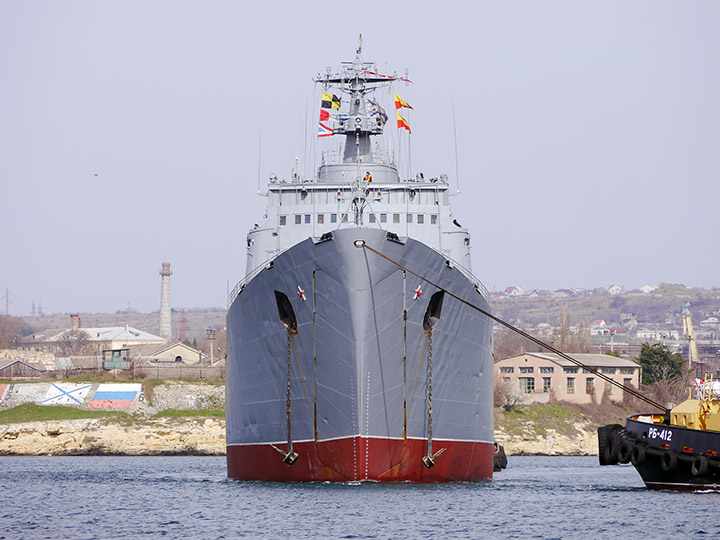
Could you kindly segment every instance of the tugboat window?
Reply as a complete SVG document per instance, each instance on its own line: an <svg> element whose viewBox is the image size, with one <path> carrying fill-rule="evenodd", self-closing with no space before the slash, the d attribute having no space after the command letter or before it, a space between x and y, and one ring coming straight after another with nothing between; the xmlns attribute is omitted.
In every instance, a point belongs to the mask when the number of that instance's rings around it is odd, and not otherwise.
<svg viewBox="0 0 720 540"><path fill-rule="evenodd" d="M330 218L331 223L336 223L337 221L337 214L333 213L331 215L331 220Z"/></svg>
<svg viewBox="0 0 720 540"><path fill-rule="evenodd" d="M412 223L413 221L413 215L409 213L407 215L407 223Z"/></svg>
<svg viewBox="0 0 720 540"><path fill-rule="evenodd" d="M296 215L294 216L295 220L295 224L297 225L301 224L302 215Z"/></svg>
<svg viewBox="0 0 720 540"><path fill-rule="evenodd" d="M385 213L381 213L380 216L380 222L382 223L386 223L387 221L387 214Z"/></svg>
<svg viewBox="0 0 720 540"><path fill-rule="evenodd" d="M319 224L323 224L324 222L324 214L318 214L317 217L317 223Z"/></svg>
<svg viewBox="0 0 720 540"><path fill-rule="evenodd" d="M393 214L393 223L399 224L400 222L400 214Z"/></svg>
<svg viewBox="0 0 720 540"><path fill-rule="evenodd" d="M307 224L311 223L311 216L310 214L306 214L305 217L305 223Z"/></svg>
<svg viewBox="0 0 720 540"><path fill-rule="evenodd" d="M286 225L287 217L288 216L282 215L280 217L279 224L280 226L284 226Z"/></svg>
<svg viewBox="0 0 720 540"><path fill-rule="evenodd" d="M370 223L374 223L376 222L376 218L375 214L370 214L369 217L369 221Z"/></svg>
<svg viewBox="0 0 720 540"><path fill-rule="evenodd" d="M431 224L435 225L436 223L437 225L437 215L431 215Z"/></svg>
<svg viewBox="0 0 720 540"><path fill-rule="evenodd" d="M418 214L417 217L417 223L420 224L424 224L424 214Z"/></svg>

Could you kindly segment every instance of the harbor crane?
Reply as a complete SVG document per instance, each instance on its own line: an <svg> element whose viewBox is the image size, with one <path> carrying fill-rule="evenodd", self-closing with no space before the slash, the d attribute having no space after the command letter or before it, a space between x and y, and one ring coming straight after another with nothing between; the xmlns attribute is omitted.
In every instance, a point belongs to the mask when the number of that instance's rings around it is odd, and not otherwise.
<svg viewBox="0 0 720 540"><path fill-rule="evenodd" d="M700 360L695 337L690 310L690 304L686 303L682 311L683 329L683 335L689 340L689 346L688 365L689 369L692 369L693 363L698 364Z"/></svg>

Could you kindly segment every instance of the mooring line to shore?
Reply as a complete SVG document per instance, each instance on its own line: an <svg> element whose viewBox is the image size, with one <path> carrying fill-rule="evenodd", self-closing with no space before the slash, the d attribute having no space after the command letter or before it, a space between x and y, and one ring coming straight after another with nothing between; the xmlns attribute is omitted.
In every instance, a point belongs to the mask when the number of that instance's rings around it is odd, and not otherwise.
<svg viewBox="0 0 720 540"><path fill-rule="evenodd" d="M460 297L428 279L366 244L365 240L358 240L353 244L358 248L363 248L368 250L442 291L471 308L479 312L497 323L570 362L584 369L642 401L667 413L667 408L637 391L622 384L595 369L584 364L552 346L497 317L485 310Z"/></svg>

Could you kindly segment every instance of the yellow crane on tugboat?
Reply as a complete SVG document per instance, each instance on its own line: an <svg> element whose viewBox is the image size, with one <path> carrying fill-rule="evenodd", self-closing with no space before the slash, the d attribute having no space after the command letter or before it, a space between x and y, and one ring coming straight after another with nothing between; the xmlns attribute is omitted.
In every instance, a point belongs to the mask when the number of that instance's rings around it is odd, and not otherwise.
<svg viewBox="0 0 720 540"><path fill-rule="evenodd" d="M683 334L689 342L688 363L688 367L691 371L694 365L698 365L700 360L692 322L692 318L690 310L690 304L686 303L682 312L683 330Z"/></svg>

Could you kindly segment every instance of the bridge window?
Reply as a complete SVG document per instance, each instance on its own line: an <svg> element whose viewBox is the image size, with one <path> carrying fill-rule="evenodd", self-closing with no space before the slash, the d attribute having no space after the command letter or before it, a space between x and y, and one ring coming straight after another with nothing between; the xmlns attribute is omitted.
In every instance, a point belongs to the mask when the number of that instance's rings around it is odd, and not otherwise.
<svg viewBox="0 0 720 540"><path fill-rule="evenodd" d="M424 224L424 214L418 214L417 217L417 223L420 224Z"/></svg>
<svg viewBox="0 0 720 540"><path fill-rule="evenodd" d="M302 215L295 215L294 218L295 224L297 225L301 224Z"/></svg>
<svg viewBox="0 0 720 540"><path fill-rule="evenodd" d="M305 217L305 223L307 224L311 223L311 216L310 214L306 214Z"/></svg>
<svg viewBox="0 0 720 540"><path fill-rule="evenodd" d="M330 219L331 223L336 223L337 221L337 214L335 213L331 213L331 215Z"/></svg>
<svg viewBox="0 0 720 540"><path fill-rule="evenodd" d="M381 213L380 216L380 222L382 223L386 223L387 221L387 214L385 213Z"/></svg>
<svg viewBox="0 0 720 540"><path fill-rule="evenodd" d="M431 224L436 225L437 223L437 215L431 215Z"/></svg>
<svg viewBox="0 0 720 540"><path fill-rule="evenodd" d="M375 214L370 214L369 217L369 221L370 223L374 223L376 222L376 218Z"/></svg>
<svg viewBox="0 0 720 540"><path fill-rule="evenodd" d="M317 214L317 223L319 224L323 224L324 222L324 214Z"/></svg>
<svg viewBox="0 0 720 540"><path fill-rule="evenodd" d="M287 216L283 215L281 215L279 219L279 225L281 226L285 226L287 221Z"/></svg>
<svg viewBox="0 0 720 540"><path fill-rule="evenodd" d="M413 221L413 214L409 213L407 215L407 223L412 223Z"/></svg>
<svg viewBox="0 0 720 540"><path fill-rule="evenodd" d="M398 213L394 214L393 215L393 223L398 224L400 223L400 214L396 214Z"/></svg>

